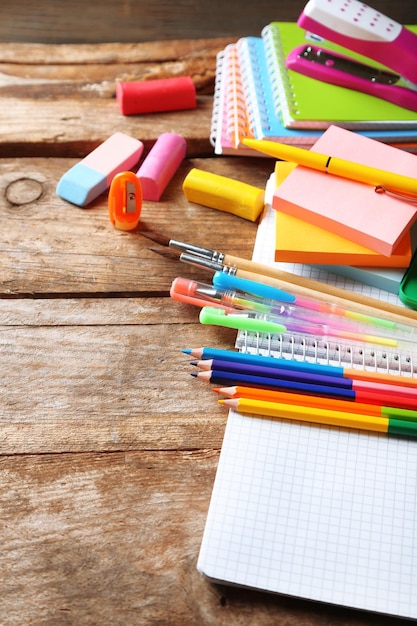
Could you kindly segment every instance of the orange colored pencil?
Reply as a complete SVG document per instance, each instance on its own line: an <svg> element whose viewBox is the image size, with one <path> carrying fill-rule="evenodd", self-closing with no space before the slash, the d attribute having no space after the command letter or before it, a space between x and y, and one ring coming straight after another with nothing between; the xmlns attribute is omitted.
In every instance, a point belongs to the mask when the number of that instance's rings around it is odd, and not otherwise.
<svg viewBox="0 0 417 626"><path fill-rule="evenodd" d="M231 399L237 399L242 398L289 404L300 405L307 407L316 408L331 409L337 411L369 415L370 416L381 416L381 414L397 415L400 417L408 416L408 419L417 419L417 411L411 411L408 409L399 409L392 407L388 407L344 400L319 396L286 392L276 391L254 387L236 386L215 388L212 390Z"/></svg>

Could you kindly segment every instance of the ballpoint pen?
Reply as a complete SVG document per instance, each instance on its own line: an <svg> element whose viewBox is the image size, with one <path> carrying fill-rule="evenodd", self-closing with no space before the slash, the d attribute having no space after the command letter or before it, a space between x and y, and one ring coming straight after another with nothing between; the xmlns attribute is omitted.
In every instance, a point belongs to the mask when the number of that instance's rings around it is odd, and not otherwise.
<svg viewBox="0 0 417 626"><path fill-rule="evenodd" d="M410 350L417 341L417 333L413 326L402 325L397 327L391 322L379 318L347 316L345 310L331 312L327 307L322 309L313 301L305 306L301 303L291 304L295 300L289 293L247 280L231 277L234 280L223 280L223 274L214 274L212 285L179 276L171 283L170 294L172 299L201 307L207 306L220 307L231 313L237 310L252 312L288 326L292 322L304 322L304 332L322 336L323 332L332 336L343 338L343 333L352 340L397 347L399 340L409 343ZM242 286L242 291L226 287Z"/></svg>
<svg viewBox="0 0 417 626"><path fill-rule="evenodd" d="M204 306L200 312L199 318L201 323L205 324L222 326L259 333L280 334L288 332L303 336L326 338L334 338L338 343L351 345L353 342L360 346L367 344L371 346L384 346L397 349L401 347L414 348L409 342L381 336L347 330L322 324L295 319L289 319L282 316L271 314L258 314L251 311L237 310L233 311L211 306Z"/></svg>
<svg viewBox="0 0 417 626"><path fill-rule="evenodd" d="M311 169L374 186L377 192L390 192L398 194L413 202L417 202L417 179L357 163L336 157L297 147L276 142L246 138L241 141L248 147L275 158L296 163Z"/></svg>
<svg viewBox="0 0 417 626"><path fill-rule="evenodd" d="M213 276L212 281L214 286L221 289L234 289L267 299L287 303L307 309L329 315L335 315L353 320L403 333L408 335L417 333L415 326L410 324L404 324L396 323L389 319L363 313L329 302L327 302L317 299L299 296L289 292L257 281L245 279L229 273L217 271Z"/></svg>

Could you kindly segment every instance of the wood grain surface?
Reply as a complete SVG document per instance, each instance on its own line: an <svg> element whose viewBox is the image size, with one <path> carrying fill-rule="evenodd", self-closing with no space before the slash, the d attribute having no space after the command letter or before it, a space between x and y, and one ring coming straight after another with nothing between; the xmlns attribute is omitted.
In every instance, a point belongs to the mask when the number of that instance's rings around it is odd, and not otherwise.
<svg viewBox="0 0 417 626"><path fill-rule="evenodd" d="M116 231L109 221L105 194L84 210L58 199L55 189L60 176L80 158L117 129L144 140L146 151L164 130L185 134L189 154L159 202L144 202L140 224L177 238L250 258L257 225L186 201L181 184L188 170L194 166L263 186L273 165L268 159L215 158L208 140L216 53L229 39L189 41L61 46L38 43L5 43L0 46L0 365L2 384L0 400L0 623L4 626L106 625L241 626L395 626L403 621L208 583L195 568L227 416L209 387L194 380L182 348L207 344L226 348L234 346L234 331L200 326L196 309L170 301L168 293L172 279L181 274L207 281L207 273L155 254L152 243L140 234ZM191 74L198 90L198 108L193 111L122 118L114 100L115 80ZM25 3L44 24L65 5L75 19L81 3L48 3L49 12L41 13L41 3ZM148 3L103 3L101 11L133 10ZM22 22L18 3L4 2L0 14L13 8L16 28ZM92 6L82 3L84 19L91 18Z"/></svg>
<svg viewBox="0 0 417 626"><path fill-rule="evenodd" d="M160 40L189 39L253 35L257 36L264 25L273 20L295 21L306 4L306 0L259 0L255 2L248 0L192 0L161 1L149 0L125 0L118 2L111 0L91 0L87 3L83 0L13 0L2 0L0 7L0 41L12 41L54 43L139 42ZM416 21L416 0L402 0L398 2L387 0L373 0L366 4L402 23L410 24Z"/></svg>

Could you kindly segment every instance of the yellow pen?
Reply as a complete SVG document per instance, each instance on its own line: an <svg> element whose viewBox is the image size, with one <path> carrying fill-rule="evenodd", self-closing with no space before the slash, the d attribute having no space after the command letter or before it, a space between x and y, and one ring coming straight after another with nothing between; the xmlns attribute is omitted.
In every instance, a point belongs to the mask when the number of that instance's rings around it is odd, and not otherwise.
<svg viewBox="0 0 417 626"><path fill-rule="evenodd" d="M297 147L276 142L243 138L242 143L249 147L272 157L296 163L305 167L374 186L376 191L383 192L391 192L417 198L417 179L364 165ZM417 174L417 158L416 160L416 176Z"/></svg>

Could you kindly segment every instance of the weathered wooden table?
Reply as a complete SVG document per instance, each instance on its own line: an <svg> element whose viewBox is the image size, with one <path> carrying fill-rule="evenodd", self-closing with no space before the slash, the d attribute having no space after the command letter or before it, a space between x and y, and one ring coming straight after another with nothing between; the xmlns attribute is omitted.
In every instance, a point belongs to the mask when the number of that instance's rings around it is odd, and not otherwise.
<svg viewBox="0 0 417 626"><path fill-rule="evenodd" d="M147 226L175 238L250 257L257 225L186 201L181 186L186 173L194 166L264 186L273 165L266 159L214 158L209 135L216 52L225 46L225 39L131 45L127 44L75 45L3 44L0 49L0 262L1 266L0 335L1 346L0 457L1 546L0 551L0 624L15 625L196 625L353 626L400 624L400 620L377 617L285 598L209 584L196 570L196 562L227 416L209 389L190 378L190 366L180 349L203 344L232 348L236 332L199 326L197 309L174 303L169 297L170 282L179 274L207 280L207 274L153 253L152 243L141 235L116 231L109 221L105 195L84 211L63 201L54 193L58 179L73 164L116 130L141 138L147 150L161 133L169 130L186 136L189 154L159 203L144 202L142 220ZM116 81L149 78L191 74L198 90L197 110L123 118L114 100Z"/></svg>

